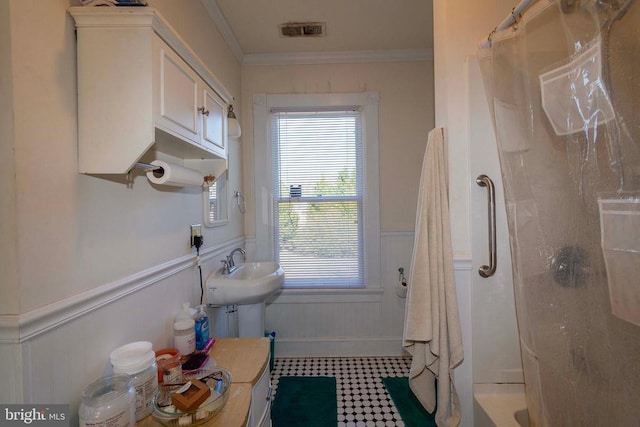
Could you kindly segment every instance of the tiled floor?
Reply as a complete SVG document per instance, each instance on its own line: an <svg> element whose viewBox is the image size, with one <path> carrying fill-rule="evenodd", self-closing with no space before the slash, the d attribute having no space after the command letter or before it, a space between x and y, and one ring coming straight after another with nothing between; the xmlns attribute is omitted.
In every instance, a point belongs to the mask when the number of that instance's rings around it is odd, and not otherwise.
<svg viewBox="0 0 640 427"><path fill-rule="evenodd" d="M335 376L337 383L338 413L338 427L404 427L404 424L381 380L384 377L408 376L411 359L403 357L375 357L353 358L276 358L274 368L271 374L274 396L277 400L277 384L280 376Z"/></svg>

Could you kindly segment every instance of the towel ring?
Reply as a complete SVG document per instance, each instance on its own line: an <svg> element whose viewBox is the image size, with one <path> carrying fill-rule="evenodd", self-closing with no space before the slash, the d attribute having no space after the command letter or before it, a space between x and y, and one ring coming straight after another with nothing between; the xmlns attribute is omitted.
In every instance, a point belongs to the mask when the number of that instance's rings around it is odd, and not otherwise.
<svg viewBox="0 0 640 427"><path fill-rule="evenodd" d="M234 197L236 198L236 203L241 214L244 214L246 209L246 204L245 199L242 193L236 190L234 193Z"/></svg>

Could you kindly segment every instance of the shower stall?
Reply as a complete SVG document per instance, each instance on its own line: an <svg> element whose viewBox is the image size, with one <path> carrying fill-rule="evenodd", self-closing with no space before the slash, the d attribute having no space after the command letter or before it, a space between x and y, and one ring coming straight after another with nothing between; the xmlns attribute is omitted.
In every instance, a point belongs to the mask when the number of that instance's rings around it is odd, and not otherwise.
<svg viewBox="0 0 640 427"><path fill-rule="evenodd" d="M490 46L479 51L480 65L497 139L509 233L518 329L530 423L535 426L631 426L640 423L640 3L633 0L537 0L513 20L515 24L492 34Z"/></svg>

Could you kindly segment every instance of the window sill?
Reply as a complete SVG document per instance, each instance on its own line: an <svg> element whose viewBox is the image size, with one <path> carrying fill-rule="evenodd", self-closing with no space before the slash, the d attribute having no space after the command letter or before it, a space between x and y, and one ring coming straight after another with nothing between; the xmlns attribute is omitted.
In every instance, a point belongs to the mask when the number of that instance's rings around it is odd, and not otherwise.
<svg viewBox="0 0 640 427"><path fill-rule="evenodd" d="M227 225L229 222L229 220L216 220L218 221L211 222L205 221L205 226L209 228L211 228L223 226Z"/></svg>
<svg viewBox="0 0 640 427"><path fill-rule="evenodd" d="M290 288L288 289L283 289L274 295L269 302L277 304L308 303L378 303L382 302L384 294L384 289L380 288L347 288L333 289L329 288L315 289Z"/></svg>

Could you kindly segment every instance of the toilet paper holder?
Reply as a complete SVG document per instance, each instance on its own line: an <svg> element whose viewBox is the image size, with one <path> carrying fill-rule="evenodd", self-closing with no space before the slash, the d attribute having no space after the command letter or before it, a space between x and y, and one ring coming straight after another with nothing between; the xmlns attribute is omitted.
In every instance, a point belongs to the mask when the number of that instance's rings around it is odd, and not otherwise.
<svg viewBox="0 0 640 427"><path fill-rule="evenodd" d="M405 268L401 267L398 269L399 273L399 281L401 285L406 287L407 286L407 282L406 278L404 274L404 269Z"/></svg>
<svg viewBox="0 0 640 427"><path fill-rule="evenodd" d="M141 162L137 162L134 166L135 168L142 169L145 171L152 171L160 169L163 167L155 165Z"/></svg>
<svg viewBox="0 0 640 427"><path fill-rule="evenodd" d="M404 274L404 269L405 268L401 267L398 270L399 274L399 278L398 279L399 283L396 287L396 292L398 296L402 298L406 298L407 290L407 280L405 275Z"/></svg>

